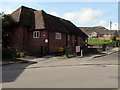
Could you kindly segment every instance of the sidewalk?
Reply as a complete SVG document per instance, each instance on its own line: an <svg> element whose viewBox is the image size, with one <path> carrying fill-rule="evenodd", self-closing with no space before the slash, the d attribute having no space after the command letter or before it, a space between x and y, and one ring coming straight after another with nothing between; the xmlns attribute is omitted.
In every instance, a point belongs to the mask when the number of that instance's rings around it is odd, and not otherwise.
<svg viewBox="0 0 120 90"><path fill-rule="evenodd" d="M101 52L104 54L93 55L91 58L91 59L104 56L108 55L112 55L111 54L116 52L120 50L120 48L117 47L110 50Z"/></svg>
<svg viewBox="0 0 120 90"><path fill-rule="evenodd" d="M118 51L120 49L118 48L112 48L114 49L104 52L104 54L98 55L92 55L88 57L85 57L81 58L80 56L67 59L63 59L65 60L61 59L64 57L62 56L56 57L50 56L46 56L42 58L37 58L29 60L28 59L28 63L17 63L9 65L5 65L3 69L4 70L9 70L13 69L14 70L19 69L23 69L38 68L50 67L54 67L69 66L73 66L88 65L92 65L91 59L92 61L94 57L95 58L100 57L107 55L109 55L113 53ZM89 59L89 63L88 61Z"/></svg>

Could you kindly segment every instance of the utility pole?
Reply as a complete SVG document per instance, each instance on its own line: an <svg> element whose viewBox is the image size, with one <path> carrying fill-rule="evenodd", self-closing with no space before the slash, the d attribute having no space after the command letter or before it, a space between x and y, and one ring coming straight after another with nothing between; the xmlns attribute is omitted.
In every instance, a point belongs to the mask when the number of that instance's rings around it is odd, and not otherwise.
<svg viewBox="0 0 120 90"><path fill-rule="evenodd" d="M112 29L111 31L112 27L112 22L110 20L110 25L111 37L112 35Z"/></svg>

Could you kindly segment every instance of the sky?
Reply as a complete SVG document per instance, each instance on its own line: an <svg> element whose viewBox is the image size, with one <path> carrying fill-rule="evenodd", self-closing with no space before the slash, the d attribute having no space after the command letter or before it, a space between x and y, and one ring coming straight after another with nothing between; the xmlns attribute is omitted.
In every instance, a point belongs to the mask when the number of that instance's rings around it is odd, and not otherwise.
<svg viewBox="0 0 120 90"><path fill-rule="evenodd" d="M90 27L99 26L103 26L109 29L110 27L110 21L112 21L112 28L113 30L117 30L118 28L118 3L116 2L0 2L0 12L6 12L4 13L9 14L11 13L21 6L25 6L36 9L37 10L41 10L41 9L45 11L46 13L51 14L55 16L56 16L69 20L77 26L80 27Z"/></svg>

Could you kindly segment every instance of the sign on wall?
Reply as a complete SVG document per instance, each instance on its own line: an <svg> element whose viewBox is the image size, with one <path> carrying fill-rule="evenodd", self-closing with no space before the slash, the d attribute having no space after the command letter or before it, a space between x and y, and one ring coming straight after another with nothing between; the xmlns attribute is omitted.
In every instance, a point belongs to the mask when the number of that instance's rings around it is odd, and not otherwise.
<svg viewBox="0 0 120 90"><path fill-rule="evenodd" d="M80 52L80 46L76 46L76 52Z"/></svg>
<svg viewBox="0 0 120 90"><path fill-rule="evenodd" d="M48 39L45 39L45 43L48 43Z"/></svg>

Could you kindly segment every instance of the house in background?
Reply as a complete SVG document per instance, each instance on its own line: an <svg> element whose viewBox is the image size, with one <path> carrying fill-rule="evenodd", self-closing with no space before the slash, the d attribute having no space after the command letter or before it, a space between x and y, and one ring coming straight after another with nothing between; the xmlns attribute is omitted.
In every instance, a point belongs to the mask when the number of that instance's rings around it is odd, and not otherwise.
<svg viewBox="0 0 120 90"><path fill-rule="evenodd" d="M95 26L97 27L79 27L81 30L89 36L89 38L94 38L103 39L110 40L110 37L114 35L114 36L118 36L119 37L118 35L119 31L115 30L109 30L104 27L100 26Z"/></svg>
<svg viewBox="0 0 120 90"><path fill-rule="evenodd" d="M99 34L100 33L93 31L95 32L92 32L89 36L93 38L97 38Z"/></svg>
<svg viewBox="0 0 120 90"><path fill-rule="evenodd" d="M70 21L51 15L46 13L45 11L41 10L37 10L33 9L23 6L22 6L19 8L11 14L12 18L18 23L18 25L12 32L10 36L11 40L11 47L12 47L19 50L24 50L33 52L43 54L51 53L55 53L59 51L57 50L62 47L63 48L77 46L84 47L85 45L85 41L87 41L88 37L88 36L72 23Z"/></svg>
<svg viewBox="0 0 120 90"><path fill-rule="evenodd" d="M95 38L104 37L106 35L107 37L107 32L109 31L105 28L101 26L96 26L98 27L79 27L81 30L89 36L89 38Z"/></svg>

